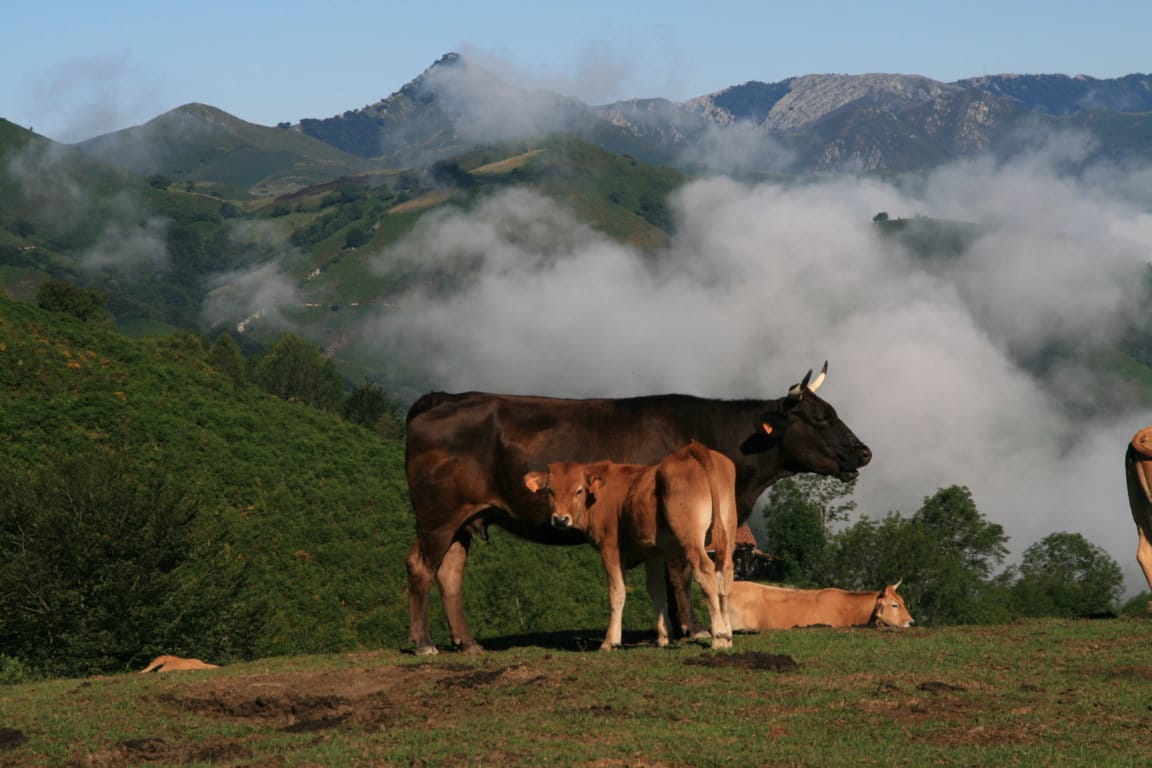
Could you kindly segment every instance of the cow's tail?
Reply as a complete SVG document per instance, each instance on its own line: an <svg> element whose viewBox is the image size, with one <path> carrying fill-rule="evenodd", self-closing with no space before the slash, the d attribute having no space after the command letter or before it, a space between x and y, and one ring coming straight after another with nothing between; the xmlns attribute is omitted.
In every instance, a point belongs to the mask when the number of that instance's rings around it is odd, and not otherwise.
<svg viewBox="0 0 1152 768"><path fill-rule="evenodd" d="M721 595L726 596L730 593L733 579L732 553L736 536L735 473L734 465L728 458L693 440L690 444L689 453L703 468L708 479L712 510L711 543L717 557L717 567L716 576Z"/></svg>

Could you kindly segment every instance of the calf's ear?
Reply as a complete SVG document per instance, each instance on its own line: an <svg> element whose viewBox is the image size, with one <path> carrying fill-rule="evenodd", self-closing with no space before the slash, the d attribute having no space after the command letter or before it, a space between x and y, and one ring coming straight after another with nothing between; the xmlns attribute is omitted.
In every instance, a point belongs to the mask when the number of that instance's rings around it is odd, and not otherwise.
<svg viewBox="0 0 1152 768"><path fill-rule="evenodd" d="M597 474L590 474L586 480L586 484L589 494L596 495L602 487L604 483L603 478Z"/></svg>
<svg viewBox="0 0 1152 768"><path fill-rule="evenodd" d="M524 484L531 492L536 493L549 487L549 473L545 472L533 471L525 474L524 479Z"/></svg>

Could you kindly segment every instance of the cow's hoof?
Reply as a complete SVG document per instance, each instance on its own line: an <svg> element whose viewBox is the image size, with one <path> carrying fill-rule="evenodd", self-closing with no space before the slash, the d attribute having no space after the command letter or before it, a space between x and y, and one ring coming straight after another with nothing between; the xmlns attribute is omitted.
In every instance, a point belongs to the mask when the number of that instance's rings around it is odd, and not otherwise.
<svg viewBox="0 0 1152 768"><path fill-rule="evenodd" d="M479 654L484 653L485 650L482 645L475 641L471 641L460 645L459 648L460 652L466 654Z"/></svg>
<svg viewBox="0 0 1152 768"><path fill-rule="evenodd" d="M706 630L699 630L691 635L691 639L695 641L705 641L710 640L712 636L710 632Z"/></svg>
<svg viewBox="0 0 1152 768"><path fill-rule="evenodd" d="M661 648L667 648L670 644L669 640L666 636L664 637L658 637L656 641L656 645Z"/></svg>
<svg viewBox="0 0 1152 768"><path fill-rule="evenodd" d="M416 656L427 656L436 655L439 653L437 649L434 645L417 646L414 652Z"/></svg>
<svg viewBox="0 0 1152 768"><path fill-rule="evenodd" d="M733 646L732 638L729 636L718 635L713 638L711 646L713 650L724 650L731 649Z"/></svg>
<svg viewBox="0 0 1152 768"><path fill-rule="evenodd" d="M608 641L603 642L598 650L605 652L613 650L622 647L619 645L615 645Z"/></svg>

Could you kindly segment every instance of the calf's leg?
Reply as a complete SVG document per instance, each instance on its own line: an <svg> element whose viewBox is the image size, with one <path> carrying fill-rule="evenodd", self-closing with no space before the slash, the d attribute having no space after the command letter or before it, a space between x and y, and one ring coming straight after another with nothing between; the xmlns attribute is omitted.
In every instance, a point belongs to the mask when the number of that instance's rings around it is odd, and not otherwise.
<svg viewBox="0 0 1152 768"><path fill-rule="evenodd" d="M609 584L610 620L606 637L601 646L601 651L609 651L622 645L622 613L626 597L626 591L623 567L618 555L606 550L601 553Z"/></svg>
<svg viewBox="0 0 1152 768"><path fill-rule="evenodd" d="M664 560L646 560L645 565L647 590L657 613L657 646L664 647L669 644L670 619L666 583L666 565Z"/></svg>
<svg viewBox="0 0 1152 768"><path fill-rule="evenodd" d="M707 554L701 541L698 545L693 547L687 554L696 580L705 594L709 611L712 641L710 646L715 649L726 649L732 647L732 635L731 626L727 610L721 607L720 596L720 584L718 580L715 566Z"/></svg>

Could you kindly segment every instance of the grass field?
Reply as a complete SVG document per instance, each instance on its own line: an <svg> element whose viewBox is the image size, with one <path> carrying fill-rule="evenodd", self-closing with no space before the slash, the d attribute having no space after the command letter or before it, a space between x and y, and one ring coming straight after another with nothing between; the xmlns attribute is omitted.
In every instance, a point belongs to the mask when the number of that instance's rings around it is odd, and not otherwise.
<svg viewBox="0 0 1152 768"><path fill-rule="evenodd" d="M435 765L732 766L1135 766L1149 763L1148 727L1152 706L1152 624L1140 618L1087 621L1029 620L1002 626L896 630L819 628L737 636L735 651L718 653L693 642L658 650L644 634L614 653L596 652L602 628L553 636L499 639L485 654L418 657L393 649L343 655L267 659L213 670L62 680L0 688L0 766L234 765L239 766Z"/></svg>

